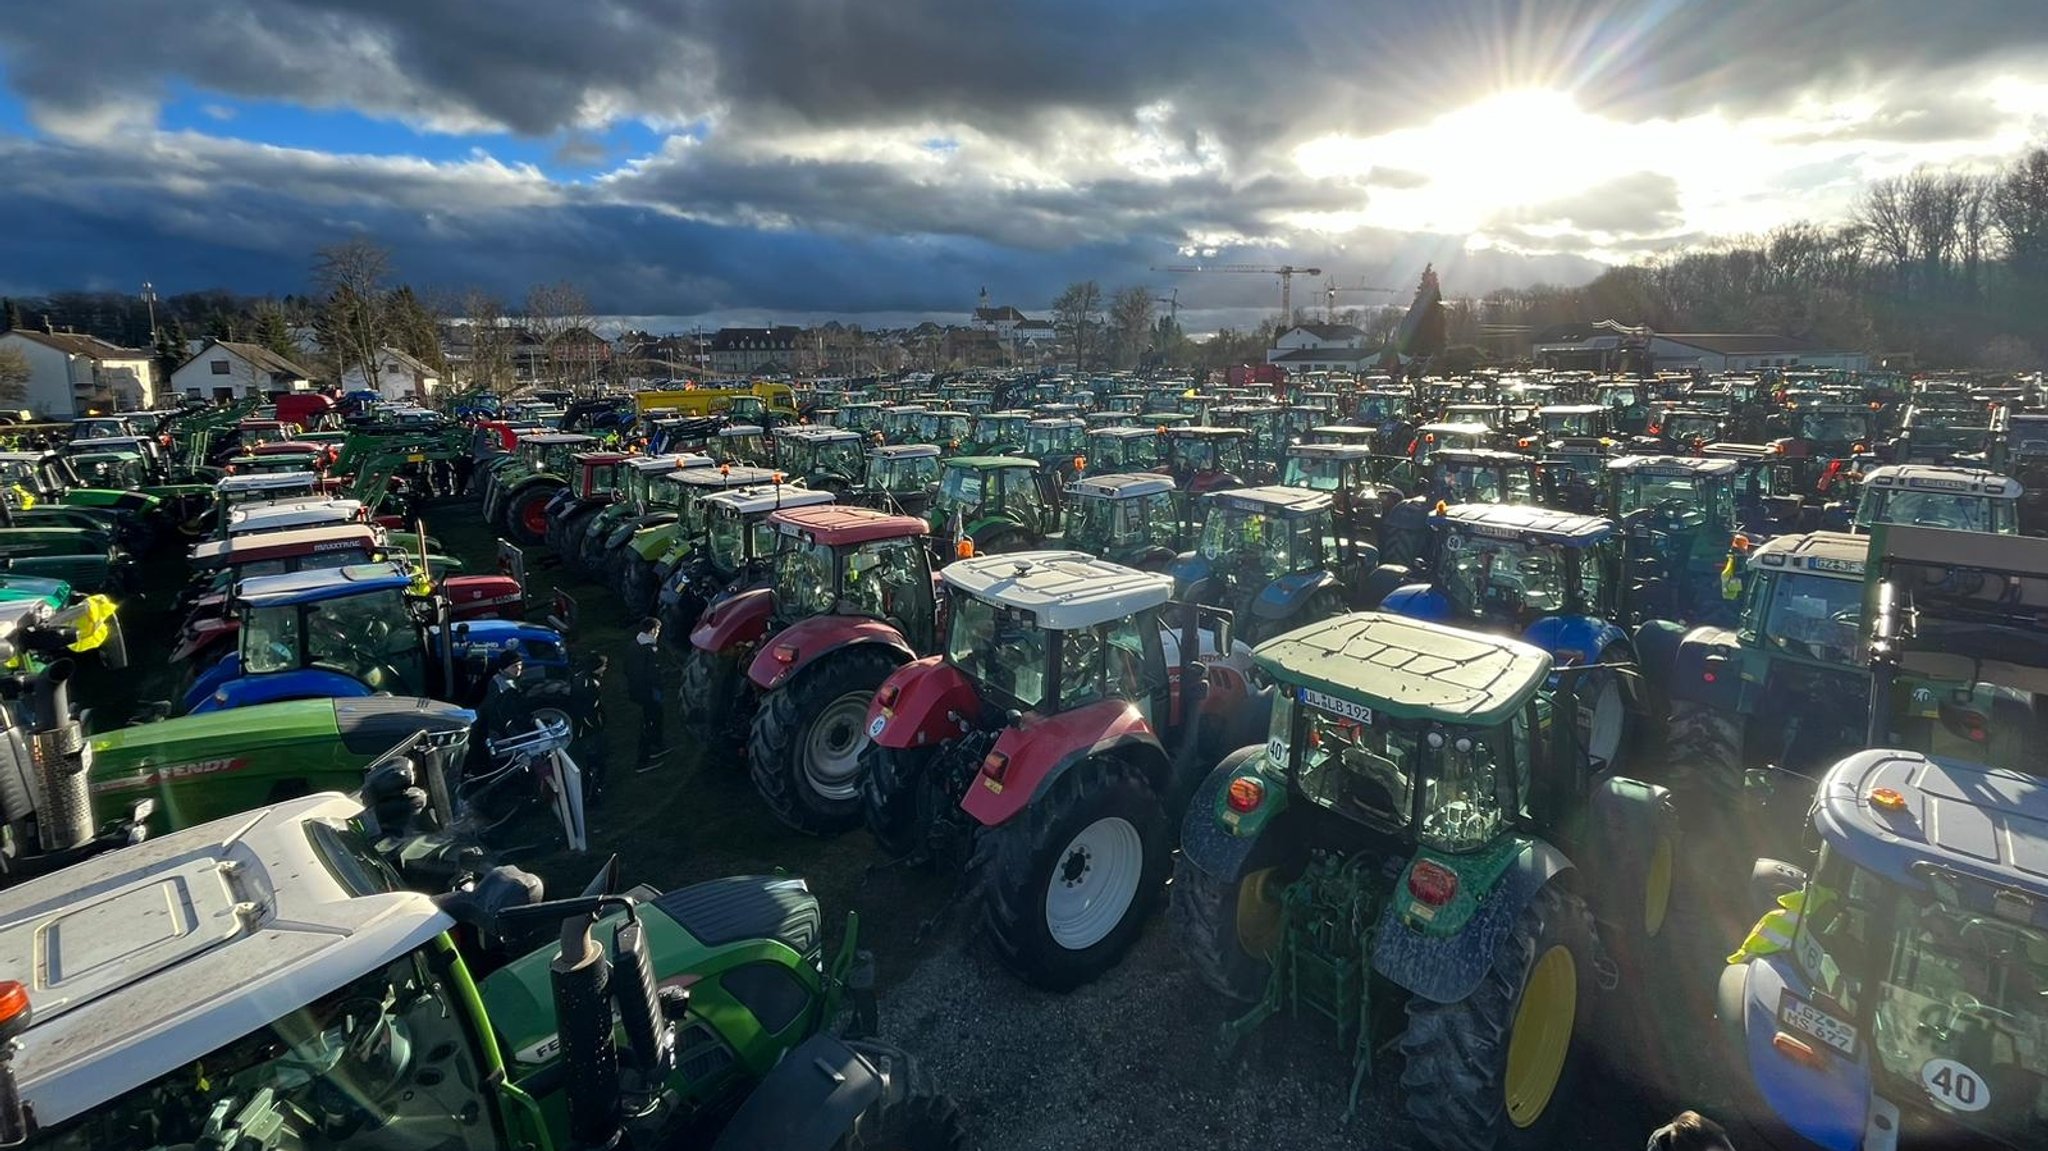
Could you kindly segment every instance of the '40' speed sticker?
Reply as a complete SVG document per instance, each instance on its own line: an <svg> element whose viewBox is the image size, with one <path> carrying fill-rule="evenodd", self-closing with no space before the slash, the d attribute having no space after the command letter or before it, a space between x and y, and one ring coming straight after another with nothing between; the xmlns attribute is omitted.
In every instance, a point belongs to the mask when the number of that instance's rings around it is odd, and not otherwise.
<svg viewBox="0 0 2048 1151"><path fill-rule="evenodd" d="M1954 1110L1968 1112L1981 1111L1990 1104L1990 1092L1982 1077L1966 1065L1951 1059L1941 1058L1928 1061L1921 1069L1920 1076L1924 1089L1937 1101Z"/></svg>

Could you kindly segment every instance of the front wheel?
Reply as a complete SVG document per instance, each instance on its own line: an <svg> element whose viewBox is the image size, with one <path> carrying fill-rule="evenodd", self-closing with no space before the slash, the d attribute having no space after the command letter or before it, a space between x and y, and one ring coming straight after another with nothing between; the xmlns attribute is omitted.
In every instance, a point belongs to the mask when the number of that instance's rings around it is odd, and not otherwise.
<svg viewBox="0 0 2048 1151"><path fill-rule="evenodd" d="M893 652L877 647L856 647L827 658L764 697L754 716L748 744L749 770L758 793L776 818L791 829L810 834L835 834L853 829L861 820L861 754L868 742L866 713L876 691L900 663Z"/></svg>
<svg viewBox="0 0 2048 1151"><path fill-rule="evenodd" d="M1172 832L1160 798L1137 766L1115 758L1093 757L1072 766L1018 816L981 834L972 866L981 893L983 933L1003 963L1027 982L1049 990L1065 991L1093 981L1120 960L1153 907L1167 876Z"/></svg>
<svg viewBox="0 0 2048 1151"><path fill-rule="evenodd" d="M834 1145L833 1151L966 1151L971 1145L964 1121L958 1107L950 1097L925 1090L918 1090L906 1097L888 1099L861 1117L855 1129Z"/></svg>
<svg viewBox="0 0 2048 1151"><path fill-rule="evenodd" d="M1552 883L1538 891L1497 946L1478 987L1462 1001L1443 1005L1415 995L1407 1001L1407 1028L1398 1040L1406 1061L1401 1080L1407 1112L1430 1143L1442 1151L1480 1151L1548 1146L1576 1069L1579 1023L1592 1001L1595 938L1589 911L1577 896Z"/></svg>

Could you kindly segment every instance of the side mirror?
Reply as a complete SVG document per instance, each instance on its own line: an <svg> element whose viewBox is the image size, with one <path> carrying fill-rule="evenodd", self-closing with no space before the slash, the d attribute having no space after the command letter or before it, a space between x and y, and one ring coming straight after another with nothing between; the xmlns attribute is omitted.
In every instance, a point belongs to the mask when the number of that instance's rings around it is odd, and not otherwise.
<svg viewBox="0 0 2048 1151"><path fill-rule="evenodd" d="M1807 884L1807 872L1797 866L1774 859L1764 858L1755 862L1749 884L1749 894L1752 904L1761 911L1776 905L1778 899L1782 896L1801 889Z"/></svg>

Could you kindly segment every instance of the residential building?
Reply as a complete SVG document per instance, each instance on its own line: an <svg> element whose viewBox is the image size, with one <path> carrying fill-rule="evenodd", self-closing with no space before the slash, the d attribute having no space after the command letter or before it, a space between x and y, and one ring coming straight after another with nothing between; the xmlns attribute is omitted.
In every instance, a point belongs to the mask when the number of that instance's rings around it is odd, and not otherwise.
<svg viewBox="0 0 2048 1151"><path fill-rule="evenodd" d="M45 418L67 419L90 410L135 410L153 406L156 394L151 353L146 350L125 348L94 337L72 333L18 329L0 334L0 347L16 349L28 363L30 375L24 396L17 406Z"/></svg>
<svg viewBox="0 0 2048 1151"><path fill-rule="evenodd" d="M1359 352L1364 348L1365 334L1361 328L1345 324L1298 324L1277 335L1267 354L1267 363L1286 363L1290 371L1303 370L1346 370L1362 361L1360 357L1333 354ZM1298 366L1312 362L1346 365L1342 368L1311 368ZM1294 354L1303 352L1320 354L1304 358Z"/></svg>
<svg viewBox="0 0 2048 1151"><path fill-rule="evenodd" d="M209 339L199 352L171 373L170 392L183 398L213 401L272 396L283 393L312 390L312 372L260 344Z"/></svg>
<svg viewBox="0 0 2048 1151"><path fill-rule="evenodd" d="M736 377L762 372L773 366L786 366L794 360L800 329L791 324L763 328L721 328L710 339L710 370L714 375Z"/></svg>
<svg viewBox="0 0 2048 1151"><path fill-rule="evenodd" d="M351 366L341 379L343 392L374 391L385 400L425 400L439 384L439 373L428 365L400 349L386 347L379 349L375 363L376 378L367 380L361 364Z"/></svg>

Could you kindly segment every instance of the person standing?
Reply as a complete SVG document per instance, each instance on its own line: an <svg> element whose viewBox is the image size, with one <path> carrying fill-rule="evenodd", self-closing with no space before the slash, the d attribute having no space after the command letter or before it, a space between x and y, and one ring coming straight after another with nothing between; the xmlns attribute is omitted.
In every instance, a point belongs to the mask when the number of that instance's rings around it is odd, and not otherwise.
<svg viewBox="0 0 2048 1151"><path fill-rule="evenodd" d="M641 709L641 720L635 771L646 772L657 766L667 754L664 731L662 677L659 643L662 624L658 617L651 616L644 619L623 660L623 671L627 678L629 699Z"/></svg>

